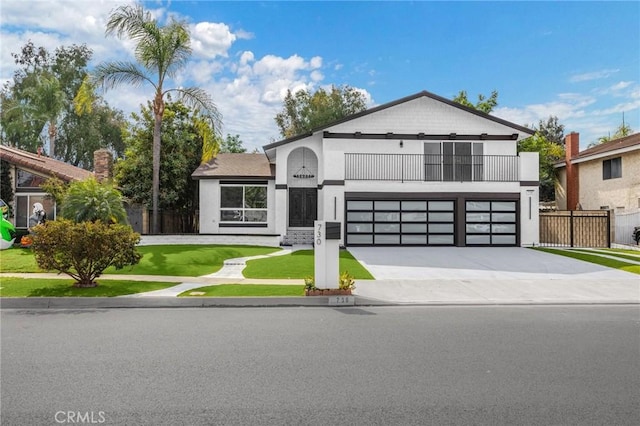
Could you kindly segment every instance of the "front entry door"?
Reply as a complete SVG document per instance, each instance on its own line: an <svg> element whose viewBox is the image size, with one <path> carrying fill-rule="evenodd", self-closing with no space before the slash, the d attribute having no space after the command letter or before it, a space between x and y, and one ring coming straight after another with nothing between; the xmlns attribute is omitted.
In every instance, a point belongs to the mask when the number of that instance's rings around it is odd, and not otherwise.
<svg viewBox="0 0 640 426"><path fill-rule="evenodd" d="M314 222L317 218L317 188L289 188L289 227L313 227Z"/></svg>

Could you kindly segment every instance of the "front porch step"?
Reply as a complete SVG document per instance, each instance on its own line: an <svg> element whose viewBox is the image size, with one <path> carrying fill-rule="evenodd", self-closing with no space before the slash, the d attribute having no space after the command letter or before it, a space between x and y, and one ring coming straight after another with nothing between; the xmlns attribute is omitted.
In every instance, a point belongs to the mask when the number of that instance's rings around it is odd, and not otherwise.
<svg viewBox="0 0 640 426"><path fill-rule="evenodd" d="M283 238L283 245L313 245L313 228L308 230L288 230L286 235Z"/></svg>

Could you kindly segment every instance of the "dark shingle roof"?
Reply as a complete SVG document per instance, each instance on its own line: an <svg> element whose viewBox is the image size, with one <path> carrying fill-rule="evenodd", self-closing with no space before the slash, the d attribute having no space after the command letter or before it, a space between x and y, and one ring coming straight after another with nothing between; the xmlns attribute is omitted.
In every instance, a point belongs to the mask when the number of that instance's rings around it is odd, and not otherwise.
<svg viewBox="0 0 640 426"><path fill-rule="evenodd" d="M24 168L29 169L47 176L54 176L66 182L83 180L93 176L92 172L72 165L43 155L34 154L17 148L0 145L0 158L11 163Z"/></svg>
<svg viewBox="0 0 640 426"><path fill-rule="evenodd" d="M608 153L607 152L630 147L636 145L637 145L640 150L640 132L635 134L631 135L606 142L587 149L578 153L578 155L572 159L580 159L591 156Z"/></svg>
<svg viewBox="0 0 640 426"><path fill-rule="evenodd" d="M192 178L196 179L207 178L262 178L273 179L275 176L275 169L274 165L270 164L264 153L220 153L217 157L206 163L199 166L192 174Z"/></svg>

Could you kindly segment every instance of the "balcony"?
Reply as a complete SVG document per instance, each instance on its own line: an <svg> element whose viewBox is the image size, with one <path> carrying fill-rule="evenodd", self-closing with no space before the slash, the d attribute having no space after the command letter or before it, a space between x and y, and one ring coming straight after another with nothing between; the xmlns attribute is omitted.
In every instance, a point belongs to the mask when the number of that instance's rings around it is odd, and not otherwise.
<svg viewBox="0 0 640 426"><path fill-rule="evenodd" d="M420 154L381 154L359 153L345 153L345 180L394 181L406 182L413 181L470 182L519 182L519 157L510 155L458 155Z"/></svg>

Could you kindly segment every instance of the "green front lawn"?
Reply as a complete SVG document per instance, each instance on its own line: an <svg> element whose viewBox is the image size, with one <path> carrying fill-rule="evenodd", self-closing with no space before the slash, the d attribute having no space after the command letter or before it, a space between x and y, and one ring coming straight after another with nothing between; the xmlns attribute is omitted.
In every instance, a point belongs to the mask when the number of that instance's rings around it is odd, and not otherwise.
<svg viewBox="0 0 640 426"><path fill-rule="evenodd" d="M162 245L160 246L140 246L139 251L144 255L139 264L118 270L112 267L105 270L105 274L163 275L168 276L200 276L218 272L226 259L268 254L280 250L280 248L255 246L211 245Z"/></svg>
<svg viewBox="0 0 640 426"><path fill-rule="evenodd" d="M39 268L36 263L34 255L32 250L27 248L14 248L16 247L0 251L0 272L28 273L39 272L48 272Z"/></svg>
<svg viewBox="0 0 640 426"><path fill-rule="evenodd" d="M640 265L628 263L624 261L624 258L614 259L587 253L578 249L575 250L569 249L537 248L534 249L545 252L564 256L592 263L598 264L603 266L637 274L640 274ZM617 255L616 251L605 250L611 255Z"/></svg>
<svg viewBox="0 0 640 426"><path fill-rule="evenodd" d="M289 285L235 284L225 284L221 285L208 286L189 290L182 293L177 297L291 297L304 296L304 285Z"/></svg>
<svg viewBox="0 0 640 426"><path fill-rule="evenodd" d="M302 279L306 277L314 275L314 250L299 250L287 255L277 256L261 259L257 259L248 261L242 274L247 278L278 279ZM356 279L374 279L372 275L346 250L340 250L339 257L339 272L347 271Z"/></svg>
<svg viewBox="0 0 640 426"><path fill-rule="evenodd" d="M143 256L139 264L118 270L112 267L105 270L104 274L150 275L171 276L198 276L210 274L219 271L226 259L259 255L270 253L280 250L279 248L254 246L200 245L159 245L157 246L142 246L137 249ZM0 272L47 272L38 268L32 251L28 249L13 248L6 250L0 251Z"/></svg>
<svg viewBox="0 0 640 426"><path fill-rule="evenodd" d="M0 281L0 297L111 297L138 293L163 289L177 285L177 283L169 282L153 282L118 280L102 280L98 279L99 285L93 288L79 288L73 287L73 279L45 279L23 278L3 277Z"/></svg>

